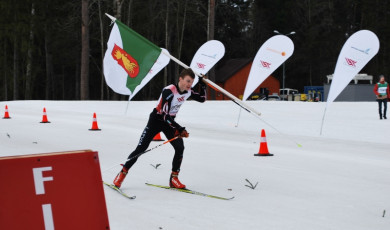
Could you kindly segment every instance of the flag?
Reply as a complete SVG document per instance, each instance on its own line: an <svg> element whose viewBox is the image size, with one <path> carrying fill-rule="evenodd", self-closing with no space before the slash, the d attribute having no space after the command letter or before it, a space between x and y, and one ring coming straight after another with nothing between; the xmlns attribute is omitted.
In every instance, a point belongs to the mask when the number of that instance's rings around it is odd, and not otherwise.
<svg viewBox="0 0 390 230"><path fill-rule="evenodd" d="M224 56L225 52L225 48L223 44L219 41L215 40L210 40L203 44L197 51L194 56L190 65L190 68L194 71L200 74L206 75L207 72ZM194 86L196 85L199 79L197 76L194 80L193 85Z"/></svg>
<svg viewBox="0 0 390 230"><path fill-rule="evenodd" d="M293 54L294 49L294 45L291 39L284 35L275 35L269 39L261 46L254 59L248 78L244 92L243 99L241 100L246 100L261 83L269 76L282 64Z"/></svg>
<svg viewBox="0 0 390 230"><path fill-rule="evenodd" d="M372 32L368 30L361 30L351 35L344 45L339 55L337 63L335 69L327 100L327 107L331 104L344 89L349 83L370 60L378 53L380 44L377 36Z"/></svg>
<svg viewBox="0 0 390 230"><path fill-rule="evenodd" d="M162 53L162 49L157 46L128 27L118 20L115 20L107 45L107 49L104 58L104 73L107 84L111 89L117 93L125 95L130 95L130 99L135 96L138 91L144 86L162 69L169 63L170 58Z"/></svg>
<svg viewBox="0 0 390 230"><path fill-rule="evenodd" d="M370 60L378 53L380 46L379 40L377 36L372 32L368 30L360 30L349 37L342 48L338 58L327 98L327 102L324 111L320 131L320 135L322 135L326 112L328 107L338 96L345 88L349 83Z"/></svg>

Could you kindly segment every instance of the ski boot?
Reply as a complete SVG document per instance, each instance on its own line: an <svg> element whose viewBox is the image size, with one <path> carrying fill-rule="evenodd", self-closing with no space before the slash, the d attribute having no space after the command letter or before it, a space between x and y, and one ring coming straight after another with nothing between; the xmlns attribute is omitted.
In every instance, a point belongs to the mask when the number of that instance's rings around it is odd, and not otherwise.
<svg viewBox="0 0 390 230"><path fill-rule="evenodd" d="M120 188L122 183L124 180L128 172L128 168L127 170L124 166L121 171L118 173L113 182L114 185L118 188Z"/></svg>
<svg viewBox="0 0 390 230"><path fill-rule="evenodd" d="M170 187L173 188L181 189L185 189L186 187L185 185L181 183L178 177L178 172L172 172L170 178Z"/></svg>

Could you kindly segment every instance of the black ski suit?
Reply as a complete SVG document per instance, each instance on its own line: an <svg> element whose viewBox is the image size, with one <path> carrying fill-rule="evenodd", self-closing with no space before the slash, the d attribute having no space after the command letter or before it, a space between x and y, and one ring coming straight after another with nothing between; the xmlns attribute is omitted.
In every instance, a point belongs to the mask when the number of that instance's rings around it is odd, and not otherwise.
<svg viewBox="0 0 390 230"><path fill-rule="evenodd" d="M125 168L130 169L138 159L138 155L146 150L156 134L162 131L169 140L186 128L176 123L174 119L182 104L189 98L202 103L206 101L206 85L200 80L198 84L199 89L198 93L193 90L197 87L191 88L190 92L185 91L181 93L178 85L170 85L164 88L160 96L158 104L156 108L154 108L149 118L147 125L143 131L136 149L129 155L128 159L132 159L126 162L124 166ZM183 156L184 148L184 143L182 137L170 142L175 150L175 153L172 164L172 171L179 172Z"/></svg>

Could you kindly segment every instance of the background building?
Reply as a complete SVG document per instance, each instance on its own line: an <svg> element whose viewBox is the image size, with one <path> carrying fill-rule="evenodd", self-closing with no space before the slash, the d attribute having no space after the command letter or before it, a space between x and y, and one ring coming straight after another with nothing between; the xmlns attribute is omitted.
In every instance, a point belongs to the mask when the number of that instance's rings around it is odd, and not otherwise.
<svg viewBox="0 0 390 230"><path fill-rule="evenodd" d="M232 59L228 60L219 67L216 71L216 83L223 88L228 91L235 96L241 99L245 89L246 84L252 64L253 58L243 58L239 59ZM279 93L280 86L280 82L274 76L269 76L253 93L260 93L260 88L267 88L269 91L269 95L275 94ZM230 100L229 98L220 93L216 93L216 100ZM210 92L208 96L210 99Z"/></svg>

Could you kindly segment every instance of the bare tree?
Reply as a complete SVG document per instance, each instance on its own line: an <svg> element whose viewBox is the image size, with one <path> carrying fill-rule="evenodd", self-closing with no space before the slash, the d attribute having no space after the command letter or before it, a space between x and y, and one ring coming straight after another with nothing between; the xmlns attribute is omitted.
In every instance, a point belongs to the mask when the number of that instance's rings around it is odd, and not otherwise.
<svg viewBox="0 0 390 230"><path fill-rule="evenodd" d="M208 14L207 33L207 40L213 40L214 38L215 19L215 0L209 0L208 10ZM209 72L209 76L210 80L215 82L215 72L213 67ZM213 91L212 90L210 95L213 100L215 99L215 92Z"/></svg>
<svg viewBox="0 0 390 230"><path fill-rule="evenodd" d="M132 8L133 0L130 0L128 6L128 11L127 20L127 24L130 28L131 27L131 23L132 23L131 19L132 15L131 12Z"/></svg>
<svg viewBox="0 0 390 230"><path fill-rule="evenodd" d="M14 40L14 45L13 49L14 53L13 58L13 100L18 100L19 98L19 90L18 92L19 86L19 56L18 43L19 41L18 36L15 31Z"/></svg>
<svg viewBox="0 0 390 230"><path fill-rule="evenodd" d="M166 9L165 26L165 47L168 51L169 49L169 16L169 0L166 0ZM168 69L166 66L164 69L164 74L163 85L165 86L167 85L168 77Z"/></svg>
<svg viewBox="0 0 390 230"><path fill-rule="evenodd" d="M103 21L102 17L103 17L101 10L101 0L98 0L99 21L100 29L100 37L101 55L101 67L102 65L101 77L100 98L102 101L104 98L104 62L103 64L104 56L104 45L103 38L104 40L103 27Z"/></svg>
<svg viewBox="0 0 390 230"><path fill-rule="evenodd" d="M122 6L124 2L123 0L113 0L114 11L115 13L115 18L119 20L121 19L122 13L121 14L122 10Z"/></svg>
<svg viewBox="0 0 390 230"><path fill-rule="evenodd" d="M89 9L88 11L89 4L89 0L82 0L82 7L81 11L82 17L81 16L82 21L81 26L81 42L82 46L81 53L81 59L80 90L80 94L81 100L88 100L89 98Z"/></svg>
<svg viewBox="0 0 390 230"><path fill-rule="evenodd" d="M55 92L55 88L53 86L53 62L52 60L53 56L51 50L51 44L52 40L51 36L50 31L48 28L49 20L47 19L45 23L45 38L44 36L45 42L45 54L46 70L46 74L45 99L48 100L52 98L53 98L53 93Z"/></svg>
<svg viewBox="0 0 390 230"><path fill-rule="evenodd" d="M7 67L8 69L7 62L7 58L4 58L4 77L3 75L4 79L4 100L7 101L8 99L8 84L7 80L8 74ZM7 41L8 40L4 39L4 57L7 57Z"/></svg>
<svg viewBox="0 0 390 230"><path fill-rule="evenodd" d="M25 92L25 99L29 100L32 99L32 82L33 84L32 76L33 78L32 69L32 65L33 57L32 57L34 42L34 22L35 10L34 3L32 3L31 12L30 26L29 39L29 44L27 54L27 63L26 74L26 78L25 87L26 85Z"/></svg>

